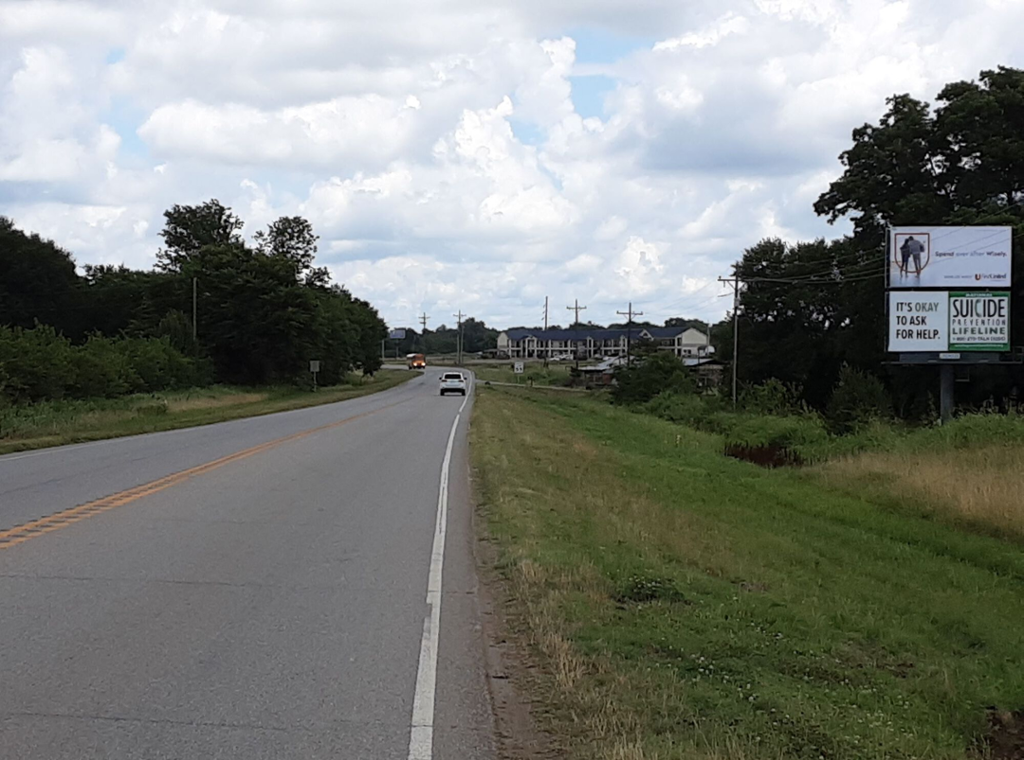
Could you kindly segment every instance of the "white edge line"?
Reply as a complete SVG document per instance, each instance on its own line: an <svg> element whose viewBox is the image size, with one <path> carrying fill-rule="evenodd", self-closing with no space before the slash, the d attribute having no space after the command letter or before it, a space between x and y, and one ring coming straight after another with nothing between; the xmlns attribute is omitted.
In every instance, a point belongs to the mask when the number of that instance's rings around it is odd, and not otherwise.
<svg viewBox="0 0 1024 760"><path fill-rule="evenodd" d="M461 413L469 397L468 393L451 427L441 469L439 493L426 600L429 611L424 621L412 714L408 760L432 760L433 731L442 593L442 578L447 524L449 472L455 435L461 418Z"/></svg>

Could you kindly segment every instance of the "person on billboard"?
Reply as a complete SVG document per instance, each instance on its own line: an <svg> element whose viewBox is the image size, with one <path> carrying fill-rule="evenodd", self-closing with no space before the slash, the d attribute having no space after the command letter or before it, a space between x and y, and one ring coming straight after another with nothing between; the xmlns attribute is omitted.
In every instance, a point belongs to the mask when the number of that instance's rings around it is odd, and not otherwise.
<svg viewBox="0 0 1024 760"><path fill-rule="evenodd" d="M899 266L901 278L907 275L911 252L909 242L914 238L905 239L900 248L900 252L901 262Z"/></svg>
<svg viewBox="0 0 1024 760"><path fill-rule="evenodd" d="M920 275L923 268L922 263L922 255L925 251L925 247L923 243L915 238L912 234L906 240L903 247L907 249L907 251L914 261L916 275ZM904 253L901 247L901 253L903 256L905 269L907 265L907 253Z"/></svg>

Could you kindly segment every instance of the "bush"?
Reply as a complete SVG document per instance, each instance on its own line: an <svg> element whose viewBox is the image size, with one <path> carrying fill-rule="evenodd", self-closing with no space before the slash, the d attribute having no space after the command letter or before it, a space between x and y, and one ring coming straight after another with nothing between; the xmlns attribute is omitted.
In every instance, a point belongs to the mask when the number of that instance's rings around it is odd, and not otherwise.
<svg viewBox="0 0 1024 760"><path fill-rule="evenodd" d="M0 365L6 378L4 392L12 401L21 402L63 398L73 376L74 367L71 343L51 327L38 326L33 329L12 328L0 327Z"/></svg>
<svg viewBox="0 0 1024 760"><path fill-rule="evenodd" d="M795 384L787 384L775 378L771 378L762 383L745 388L739 400L742 409L749 412L782 416L800 413L806 411L804 405L800 400L801 388Z"/></svg>
<svg viewBox="0 0 1024 760"><path fill-rule="evenodd" d="M776 449L792 452L804 460L814 459L814 453L828 447L829 435L822 421L817 415L807 414L798 416L752 415L733 415L732 423L725 433L725 442L727 447L738 447Z"/></svg>
<svg viewBox="0 0 1024 760"><path fill-rule="evenodd" d="M826 415L831 431L837 434L846 434L857 431L875 420L888 419L892 416L891 399L887 390L878 378L844 364L840 371L839 379L826 409Z"/></svg>
<svg viewBox="0 0 1024 760"><path fill-rule="evenodd" d="M107 338L93 334L83 345L75 346L49 326L38 326L30 330L0 327L0 394L7 402L24 403L66 398L110 398L136 392L151 392L205 383L209 379L204 367L175 349L168 338Z"/></svg>
<svg viewBox="0 0 1024 760"><path fill-rule="evenodd" d="M666 352L659 352L637 361L633 366L619 368L615 373L616 384L612 391L613 403L625 405L637 405L647 403L663 392L696 393L696 384L692 375L673 354Z"/></svg>

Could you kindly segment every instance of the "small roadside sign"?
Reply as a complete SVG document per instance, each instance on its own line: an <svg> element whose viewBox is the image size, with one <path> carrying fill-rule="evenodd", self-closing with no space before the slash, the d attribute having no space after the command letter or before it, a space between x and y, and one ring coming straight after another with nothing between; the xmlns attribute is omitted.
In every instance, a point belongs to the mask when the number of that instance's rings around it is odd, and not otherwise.
<svg viewBox="0 0 1024 760"><path fill-rule="evenodd" d="M310 360L309 365L309 369L312 374L313 386L313 390L316 391L317 389L317 375L320 371L320 366L321 362L318 360Z"/></svg>
<svg viewBox="0 0 1024 760"><path fill-rule="evenodd" d="M523 374L524 370L524 362L514 362L514 374Z"/></svg>

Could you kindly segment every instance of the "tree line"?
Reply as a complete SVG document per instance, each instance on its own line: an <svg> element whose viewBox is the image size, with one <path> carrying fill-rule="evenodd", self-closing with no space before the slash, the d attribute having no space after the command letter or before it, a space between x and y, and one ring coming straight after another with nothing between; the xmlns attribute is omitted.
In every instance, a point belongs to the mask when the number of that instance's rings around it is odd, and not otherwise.
<svg viewBox="0 0 1024 760"><path fill-rule="evenodd" d="M739 378L749 386L775 378L795 390L800 400L819 410L825 409L844 379L843 394L856 396L849 386L860 377L866 381L863 397L879 400L873 384L883 383L888 408L903 418L927 418L935 407L939 381L935 368L890 365L886 351L885 279L887 270L886 238L889 225L1008 225L1014 229L1014 274L1012 284L1011 336L1020 336L1024 318L1020 296L1023 274L1020 249L1024 236L1024 92L1024 71L1003 67L981 73L978 81L949 83L938 95L935 108L908 95L893 96L878 124L866 124L853 131L853 145L840 156L845 171L813 205L816 212L832 221L851 218L854 233L833 241L818 240L792 243L766 238L746 250L733 272L743 283L739 313ZM971 367L970 382L957 384L958 404L978 406L990 401L1004 405L1015 402L1024 375L1019 365ZM732 360L733 324L730 317L711 329L720 359Z"/></svg>
<svg viewBox="0 0 1024 760"><path fill-rule="evenodd" d="M331 281L327 270L314 264L318 239L307 219L284 216L254 235L250 244L242 236L243 221L215 199L196 206L176 205L164 213L163 243L153 270L137 270L122 266L85 264L80 273L71 254L51 241L18 229L12 220L0 216L0 390L11 399L26 400L66 395L89 395L87 377L103 373L83 356L110 350L123 358L120 379L91 389L105 395L206 382L222 382L254 385L305 380L310 359L321 361L320 382L338 383L353 369L371 373L380 368L380 347L387 328L374 308ZM64 387L44 392L28 378L42 373L65 377ZM165 367L164 377L153 374L153 367ZM28 355L33 357L35 371L26 367Z"/></svg>

